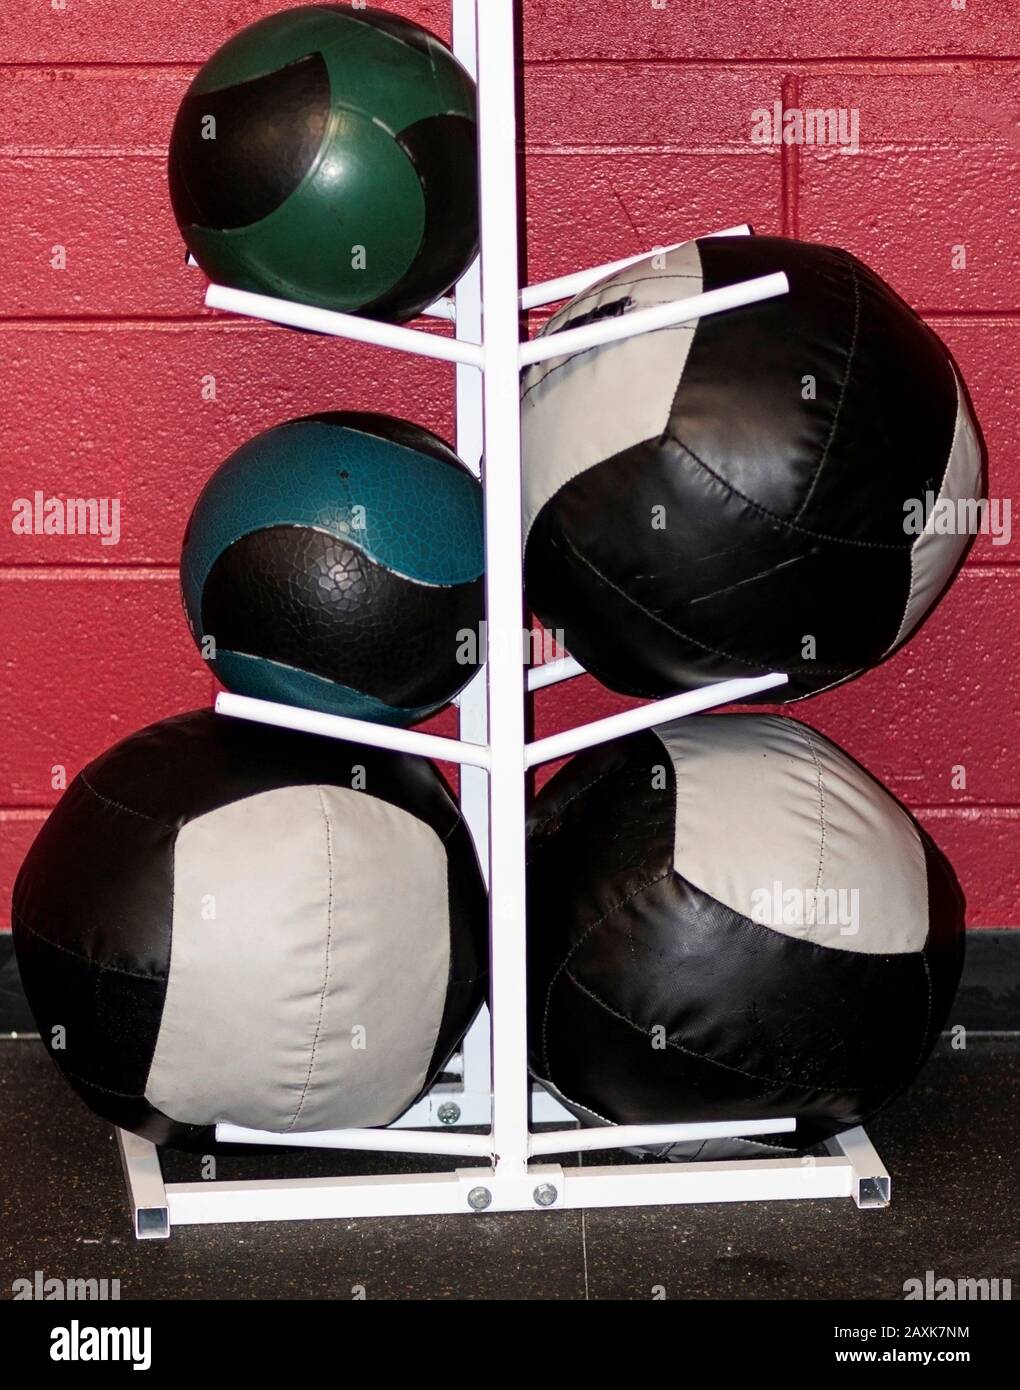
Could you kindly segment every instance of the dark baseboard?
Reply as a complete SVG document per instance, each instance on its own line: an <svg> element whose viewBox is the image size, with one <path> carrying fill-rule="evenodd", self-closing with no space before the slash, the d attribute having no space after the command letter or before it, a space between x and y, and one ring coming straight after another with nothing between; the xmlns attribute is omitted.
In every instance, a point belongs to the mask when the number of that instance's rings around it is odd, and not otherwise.
<svg viewBox="0 0 1020 1390"><path fill-rule="evenodd" d="M968 934L966 961L962 982L950 1016L949 1024L977 1031L1020 1031L1020 933L1019 929L978 929ZM35 1032L35 1026L22 990L10 933L0 933L0 1034Z"/></svg>
<svg viewBox="0 0 1020 1390"><path fill-rule="evenodd" d="M13 947L13 938L9 932L1 932L0 937L0 1034L34 1032L36 1027L23 992Z"/></svg>
<svg viewBox="0 0 1020 1390"><path fill-rule="evenodd" d="M965 965L959 990L950 1014L949 1026L961 1024L970 1030L1012 1032L1020 1031L1020 928L1005 929L984 929L968 932Z"/></svg>

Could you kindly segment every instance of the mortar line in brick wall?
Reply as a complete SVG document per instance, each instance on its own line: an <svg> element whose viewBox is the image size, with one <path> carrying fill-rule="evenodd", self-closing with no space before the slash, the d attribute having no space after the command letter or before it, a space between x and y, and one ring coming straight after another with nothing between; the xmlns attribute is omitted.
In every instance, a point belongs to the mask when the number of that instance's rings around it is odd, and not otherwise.
<svg viewBox="0 0 1020 1390"><path fill-rule="evenodd" d="M525 69L571 70L584 67L657 68L671 67L695 70L759 69L804 74L854 70L872 71L877 67L897 68L907 72L926 73L964 64L1005 67L1020 64L1020 54L988 54L963 52L954 54L854 55L835 54L797 57L720 56L697 58L686 56L601 56L589 55L566 58L525 57ZM126 75L134 71L178 73L196 73L202 65L201 60L129 60L122 63L54 60L50 61L0 61L0 72L82 72L94 74Z"/></svg>
<svg viewBox="0 0 1020 1390"><path fill-rule="evenodd" d="M169 565L154 565L150 562L128 562L111 565L85 562L69 565L52 564L45 562L27 562L23 565L0 567L0 582L13 582L52 581L65 582L87 580L134 582L141 580L161 582L179 580L179 567Z"/></svg>
<svg viewBox="0 0 1020 1390"><path fill-rule="evenodd" d="M279 332L279 326L256 320L241 319L210 310L207 314L169 315L65 315L0 315L0 331L83 331L115 329L119 331L160 331L175 332L199 327L232 332ZM433 321L426 320L415 323L423 331L449 336L450 329Z"/></svg>
<svg viewBox="0 0 1020 1390"><path fill-rule="evenodd" d="M705 144L663 141L652 144L623 144L608 142L585 142L550 144L531 143L526 148L525 155L543 157L586 157L610 155L649 155L719 156L730 157L751 156L761 158L778 157L783 150L798 149L799 145L754 145L749 134ZM966 140L954 138L935 138L885 139L868 142L861 151L871 156L904 152L926 154L951 153L969 149L985 152L997 152L1016 155L1015 141L1004 135L981 135Z"/></svg>
<svg viewBox="0 0 1020 1390"><path fill-rule="evenodd" d="M198 61L170 60L148 61L132 60L121 63L78 61L0 61L0 72L9 71L70 72L81 71L94 74L120 75L138 71L197 72L202 63Z"/></svg>
<svg viewBox="0 0 1020 1390"><path fill-rule="evenodd" d="M924 319L943 319L958 322L965 322L969 320L977 324L989 321L1004 321L1020 318L1020 307L1012 309L998 310L994 309L984 310L969 308L965 310L945 309L918 309L917 313Z"/></svg>
<svg viewBox="0 0 1020 1390"><path fill-rule="evenodd" d="M866 57L786 58L709 59L632 57L628 58L591 58L527 60L525 68L574 70L586 67L668 69L696 72L722 73L751 70L775 73L790 73L799 77L824 77L845 74L870 75L877 69L892 70L903 76L933 76L955 68L980 69L1008 69L1020 66L1020 54L987 55L963 54L954 56Z"/></svg>
<svg viewBox="0 0 1020 1390"><path fill-rule="evenodd" d="M0 159L9 160L104 159L131 160L166 160L168 152L167 146L132 147L116 146L70 146L56 147L34 146L0 146Z"/></svg>
<svg viewBox="0 0 1020 1390"><path fill-rule="evenodd" d="M764 146L753 144L749 135L706 144L680 143L662 141L650 144L586 141L567 143L529 143L522 152L527 156L542 158L586 158L612 156L650 156L779 158L790 146ZM166 161L167 147L76 146L55 147L33 146L0 146L0 160L23 161L79 160L117 160ZM864 153L870 156L908 152L912 154L954 153L971 148L981 152L1003 153L1012 156L1016 146L1008 136L992 133L989 126L989 133L965 140L945 138L888 139L868 142Z"/></svg>
<svg viewBox="0 0 1020 1390"><path fill-rule="evenodd" d="M54 328L87 329L96 327L134 329L140 326L148 328L167 327L171 329L191 327L206 324L241 329L259 325L247 320L223 320L213 310L206 314L158 315L104 315L99 313L91 315L0 315L0 327L12 331L24 329L43 331Z"/></svg>
<svg viewBox="0 0 1020 1390"><path fill-rule="evenodd" d="M676 67L700 70L763 69L805 75L830 70L873 70L877 67L893 67L922 73L965 64L988 66L1007 66L1020 64L1020 54L997 54L961 53L941 55L829 55L813 57L709 57L702 58L659 56L607 57L583 56L568 58L525 58L525 68L572 69L587 66L622 67Z"/></svg>

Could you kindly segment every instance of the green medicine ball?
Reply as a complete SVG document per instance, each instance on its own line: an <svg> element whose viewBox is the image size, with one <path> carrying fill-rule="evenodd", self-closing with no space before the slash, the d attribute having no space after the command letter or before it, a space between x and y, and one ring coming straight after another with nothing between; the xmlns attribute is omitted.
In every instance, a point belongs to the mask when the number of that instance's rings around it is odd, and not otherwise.
<svg viewBox="0 0 1020 1390"><path fill-rule="evenodd" d="M476 100L473 81L445 46L426 30L387 12L319 4L284 11L248 26L220 48L198 73L180 107L171 138L168 179L174 213L188 247L206 274L223 285L393 322L410 319L457 282L477 252Z"/></svg>

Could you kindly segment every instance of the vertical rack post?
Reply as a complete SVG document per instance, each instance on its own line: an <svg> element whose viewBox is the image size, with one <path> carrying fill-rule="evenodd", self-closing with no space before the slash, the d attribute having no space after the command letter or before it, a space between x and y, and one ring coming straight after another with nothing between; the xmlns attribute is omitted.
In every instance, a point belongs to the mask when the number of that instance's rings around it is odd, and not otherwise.
<svg viewBox="0 0 1020 1390"><path fill-rule="evenodd" d="M480 475L483 445L482 375L477 367L459 363L456 368L456 453L475 474ZM482 872L488 882L489 781L486 770L463 764L460 769L460 806L476 847ZM491 1086L490 1033L488 1009L484 1006L465 1038L462 1047L462 1083L467 1092L489 1093ZM455 332L458 339L481 343L481 296L480 263L477 257L455 288ZM461 740L484 745L488 744L488 706L485 671L481 669L460 697L458 735ZM452 38L454 55L477 82L477 53L475 0L452 0Z"/></svg>
<svg viewBox="0 0 1020 1390"><path fill-rule="evenodd" d="M522 1178L527 1175L528 1143L525 893L525 739L522 634L522 516L519 397L519 297L517 224L514 9L512 0L485 0L477 5L478 113L483 365L487 658L490 734L490 911L493 1105L492 1142L497 1177Z"/></svg>

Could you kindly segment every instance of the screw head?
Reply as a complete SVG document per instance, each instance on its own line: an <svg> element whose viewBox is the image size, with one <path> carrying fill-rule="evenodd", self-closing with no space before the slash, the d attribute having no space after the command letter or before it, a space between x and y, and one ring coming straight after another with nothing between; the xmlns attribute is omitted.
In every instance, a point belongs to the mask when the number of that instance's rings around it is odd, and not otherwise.
<svg viewBox="0 0 1020 1390"><path fill-rule="evenodd" d="M556 1201L558 1197L558 1193L556 1188L552 1183L545 1182L540 1184L534 1189L533 1196L537 1205L544 1207L552 1206Z"/></svg>
<svg viewBox="0 0 1020 1390"><path fill-rule="evenodd" d="M441 1124L448 1125L455 1125L460 1118L461 1114L460 1107L455 1103L451 1101L443 1102L438 1108L437 1116Z"/></svg>
<svg viewBox="0 0 1020 1390"><path fill-rule="evenodd" d="M467 1198L469 1207L475 1211L483 1211L491 1205L492 1199L492 1194L490 1190L483 1186L478 1186L470 1190Z"/></svg>

